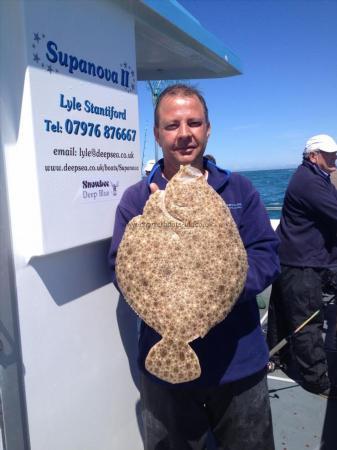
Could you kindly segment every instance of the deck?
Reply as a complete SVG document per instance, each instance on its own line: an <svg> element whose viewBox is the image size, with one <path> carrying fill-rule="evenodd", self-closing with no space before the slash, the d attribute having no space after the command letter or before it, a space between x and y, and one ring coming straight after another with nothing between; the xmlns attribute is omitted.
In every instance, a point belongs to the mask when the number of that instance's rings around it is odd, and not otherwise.
<svg viewBox="0 0 337 450"><path fill-rule="evenodd" d="M297 384L288 378L281 372L276 371L268 377L269 393L271 402L276 450L337 450L337 401L331 400L327 400L317 395L312 394L306 391Z"/></svg>

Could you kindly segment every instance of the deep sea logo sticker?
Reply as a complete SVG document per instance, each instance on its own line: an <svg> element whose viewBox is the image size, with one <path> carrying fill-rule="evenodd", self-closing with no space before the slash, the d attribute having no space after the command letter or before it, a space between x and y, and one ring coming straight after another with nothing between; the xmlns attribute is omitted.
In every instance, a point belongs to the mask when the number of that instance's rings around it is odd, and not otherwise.
<svg viewBox="0 0 337 450"><path fill-rule="evenodd" d="M76 55L67 49L62 48L53 40L48 39L44 33L34 32L33 35L32 52L32 56L34 64L46 70L51 74L59 72L76 76L80 75L82 78L86 78L97 81L101 80L106 84L125 90L127 92L135 92L136 86L135 72L128 62L121 62L118 68L107 67L98 63L97 61L88 60L82 55Z"/></svg>
<svg viewBox="0 0 337 450"><path fill-rule="evenodd" d="M93 202L99 201L110 200L118 195L119 182L117 179L116 181L103 179L85 179L81 181L80 196L82 202Z"/></svg>

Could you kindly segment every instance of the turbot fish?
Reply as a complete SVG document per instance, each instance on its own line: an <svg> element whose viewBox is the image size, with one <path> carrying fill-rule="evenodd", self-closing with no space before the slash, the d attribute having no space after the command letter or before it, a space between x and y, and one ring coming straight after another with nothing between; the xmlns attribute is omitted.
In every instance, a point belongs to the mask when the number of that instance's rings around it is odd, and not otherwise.
<svg viewBox="0 0 337 450"><path fill-rule="evenodd" d="M173 384L190 381L198 378L201 373L199 358L189 344L198 337L203 338L211 328L225 319L232 309L244 286L248 269L247 256L237 228L229 209L223 200L207 182L202 173L191 165L181 166L177 174L168 183L165 190L159 190L151 195L144 208L142 215L134 217L128 224L118 250L116 262L116 273L119 287L130 306L146 323L161 335L162 339L151 348L145 360L145 368L157 377Z"/></svg>

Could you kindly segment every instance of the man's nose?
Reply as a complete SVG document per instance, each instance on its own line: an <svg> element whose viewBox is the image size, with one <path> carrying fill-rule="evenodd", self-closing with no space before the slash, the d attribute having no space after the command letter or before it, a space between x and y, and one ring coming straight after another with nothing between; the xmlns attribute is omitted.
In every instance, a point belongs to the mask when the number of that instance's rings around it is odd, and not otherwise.
<svg viewBox="0 0 337 450"><path fill-rule="evenodd" d="M187 137L191 135L190 127L189 127L187 123L181 123L178 132L179 130L179 137Z"/></svg>

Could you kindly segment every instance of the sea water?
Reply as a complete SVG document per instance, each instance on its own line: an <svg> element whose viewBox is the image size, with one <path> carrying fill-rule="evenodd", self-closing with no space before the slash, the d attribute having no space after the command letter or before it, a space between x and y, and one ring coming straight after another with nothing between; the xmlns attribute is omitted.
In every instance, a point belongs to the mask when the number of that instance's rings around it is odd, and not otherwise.
<svg viewBox="0 0 337 450"><path fill-rule="evenodd" d="M297 170L293 168L291 169L258 170L250 171L243 171L239 173L248 178L252 183L259 193L264 204L271 219L280 219L281 213L285 192L292 174Z"/></svg>

